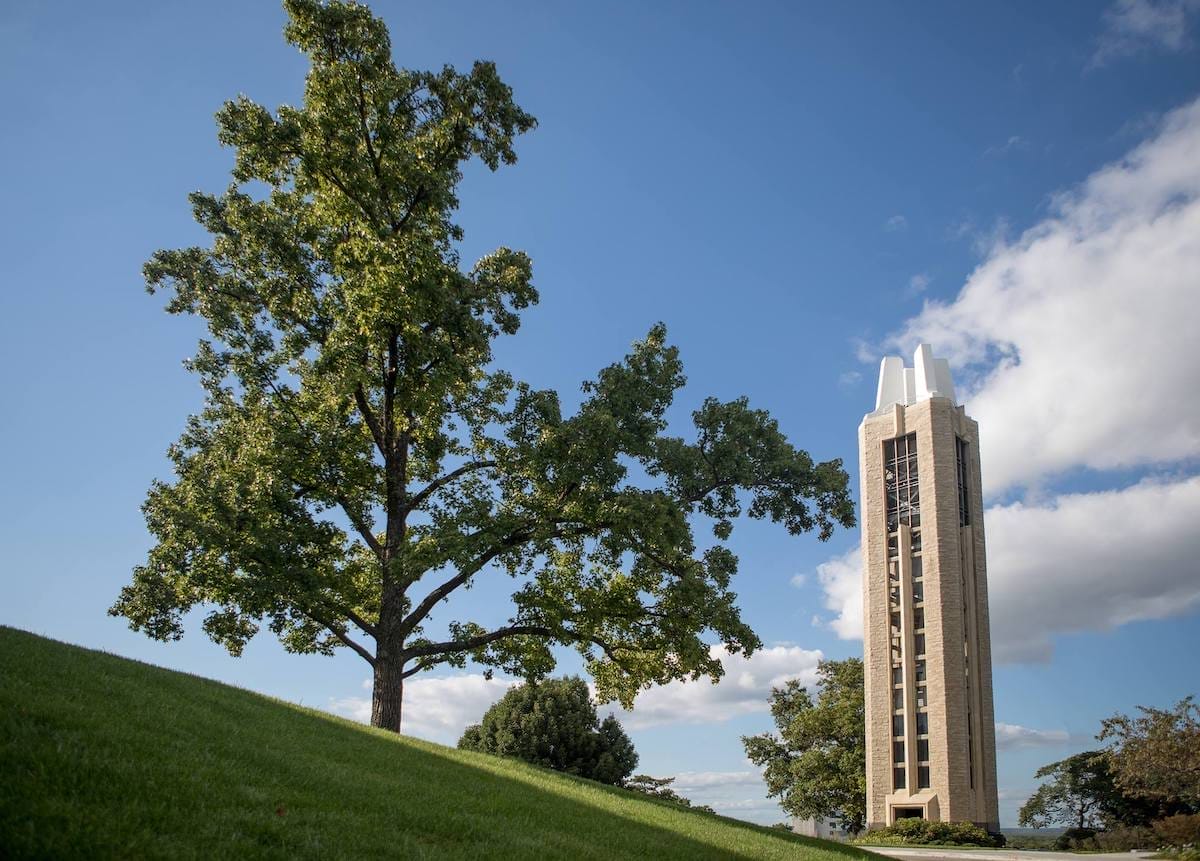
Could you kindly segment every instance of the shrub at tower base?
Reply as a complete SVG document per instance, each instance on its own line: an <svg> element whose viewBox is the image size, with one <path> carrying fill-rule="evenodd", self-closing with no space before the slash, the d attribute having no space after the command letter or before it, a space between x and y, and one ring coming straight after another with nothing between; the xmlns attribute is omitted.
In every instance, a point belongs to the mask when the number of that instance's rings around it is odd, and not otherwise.
<svg viewBox="0 0 1200 861"><path fill-rule="evenodd" d="M822 540L855 520L841 461L818 462L792 446L768 414L739 401L703 400L687 438L667 434L665 415L684 379L680 358L659 324L622 359L583 384L584 398L574 415L564 414L557 394L517 382L491 362L493 340L517 333L521 311L538 300L525 253L502 247L464 270L457 251L464 232L453 220L463 166L476 157L490 169L515 162L514 139L535 125L490 63L476 63L469 73L409 71L393 64L387 28L361 4L288 0L286 36L310 61L302 103L272 111L240 96L217 113L219 141L234 150L233 182L223 194L192 194L193 215L211 237L210 246L158 251L143 268L149 291L166 295L169 313L198 315L209 329L188 365L204 387L204 404L169 451L175 478L152 485L143 508L155 545L110 610L153 638L178 639L188 610L205 607L204 631L236 656L264 623L294 653L355 652L373 668L372 725L400 731L404 681L421 672L472 661L532 680L552 672L556 645L578 649L602 699L630 705L638 690L674 679L721 675L711 642L748 654L760 641L740 616L732 586L738 560L726 545L738 516L770 519L794 534L817 530ZM509 610L484 618L456 618L450 602L483 577L515 583ZM696 516L712 524L713 540L699 544L691 528Z"/></svg>
<svg viewBox="0 0 1200 861"><path fill-rule="evenodd" d="M586 683L577 676L521 685L510 690L485 713L480 723L467 728L458 743L459 748L521 759L530 763L612 785L622 785L638 764L638 756L632 743L615 717L610 715L600 722Z"/></svg>

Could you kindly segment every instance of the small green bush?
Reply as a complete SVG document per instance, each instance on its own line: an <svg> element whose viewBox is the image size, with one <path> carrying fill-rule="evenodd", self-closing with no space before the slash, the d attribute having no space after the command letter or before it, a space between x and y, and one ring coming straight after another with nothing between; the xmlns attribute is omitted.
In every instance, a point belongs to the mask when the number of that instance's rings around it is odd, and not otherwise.
<svg viewBox="0 0 1200 861"><path fill-rule="evenodd" d="M870 845L924 845L931 844L994 847L1003 845L1003 835L992 835L970 822L941 822L912 818L897 820L893 825L871 831L854 842Z"/></svg>
<svg viewBox="0 0 1200 861"><path fill-rule="evenodd" d="M1055 840L1055 848L1059 850L1065 850L1085 848L1098 848L1095 839L1097 831L1091 828L1079 827L1068 829Z"/></svg>
<svg viewBox="0 0 1200 861"><path fill-rule="evenodd" d="M1093 843L1101 849L1106 851L1119 852L1134 850L1148 850L1156 848L1161 842L1149 827L1141 826L1120 826L1095 833Z"/></svg>

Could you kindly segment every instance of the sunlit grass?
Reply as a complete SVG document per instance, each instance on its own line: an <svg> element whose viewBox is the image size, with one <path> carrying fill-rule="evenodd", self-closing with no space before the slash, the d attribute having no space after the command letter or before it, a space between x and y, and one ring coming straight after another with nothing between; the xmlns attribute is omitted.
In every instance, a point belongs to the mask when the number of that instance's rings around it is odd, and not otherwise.
<svg viewBox="0 0 1200 861"><path fill-rule="evenodd" d="M0 628L0 858L592 858L787 858L833 861L869 857L864 851L683 809L627 792L518 763L394 735L218 683Z"/></svg>

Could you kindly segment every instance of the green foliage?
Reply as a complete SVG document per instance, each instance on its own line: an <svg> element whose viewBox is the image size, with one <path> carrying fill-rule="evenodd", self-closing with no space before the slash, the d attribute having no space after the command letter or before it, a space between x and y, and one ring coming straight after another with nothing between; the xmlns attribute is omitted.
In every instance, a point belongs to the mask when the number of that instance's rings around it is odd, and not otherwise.
<svg viewBox="0 0 1200 861"><path fill-rule="evenodd" d="M0 627L0 855L7 859L367 859L641 859L651 846L655 859L783 859L814 861L873 858L863 851L649 801L624 791L508 760L401 737L233 687Z"/></svg>
<svg viewBox="0 0 1200 861"><path fill-rule="evenodd" d="M873 830L855 841L873 845L922 845L926 844L992 847L1005 845L1003 835L992 835L970 822L948 822L930 821L918 818L904 818L889 826Z"/></svg>
<svg viewBox="0 0 1200 861"><path fill-rule="evenodd" d="M307 56L310 67L301 104L271 111L243 96L227 103L217 115L219 141L234 150L233 182L223 194L192 194L193 215L211 237L210 246L158 251L143 268L149 291L166 295L168 312L201 317L209 332L188 364L203 386L206 402L170 451L175 477L152 485L143 508L155 545L110 610L153 638L178 639L188 610L207 607L204 631L236 656L264 623L294 652L355 651L374 667L373 723L399 731L403 679L441 665L462 666L468 659L534 680L552 671L556 643L579 650L603 700L630 704L640 688L722 672L708 648L713 639L748 654L760 641L740 617L731 585L738 561L725 542L742 514L781 523L792 535L816 529L822 539L855 521L841 461L818 462L791 445L769 415L741 400L705 400L693 414L693 440L667 435L665 415L684 379L682 365L661 324L583 387L585 398L575 415L564 415L557 394L520 383L492 365L492 341L518 332L521 311L537 301L529 257L502 247L465 270L459 263L456 189L465 163L476 158L491 169L516 161L515 138L536 126L490 63L476 63L469 73L412 71L394 66L387 29L365 6L338 1L287 0L287 39ZM514 579L511 617L501 624L432 614L479 578L506 575ZM714 544L699 547L691 526L697 515L713 520Z"/></svg>
<svg viewBox="0 0 1200 861"><path fill-rule="evenodd" d="M1162 846L1170 847L1177 850L1200 847L1200 814L1178 814L1155 821L1152 826L1153 833Z"/></svg>
<svg viewBox="0 0 1200 861"><path fill-rule="evenodd" d="M1140 715L1133 717L1120 714L1105 720L1099 739L1110 743L1109 751L1117 783L1129 794L1173 806L1172 812L1200 812L1200 707L1189 695L1168 710L1139 706Z"/></svg>
<svg viewBox="0 0 1200 861"><path fill-rule="evenodd" d="M1087 751L1044 766L1035 774L1038 779L1047 779L1025 803L1019 813L1019 824L1024 827L1042 828L1055 825L1067 826L1076 830L1086 829L1094 832L1109 823L1145 824L1141 820L1144 815L1136 800L1127 798L1115 783L1108 755L1102 751Z"/></svg>
<svg viewBox="0 0 1200 861"><path fill-rule="evenodd" d="M783 810L798 818L833 818L849 833L857 833L864 827L866 811L864 679L862 660L853 658L842 661L823 661L818 665L819 693L816 699L795 680L771 691L770 704L778 734L767 733L741 738L748 758L762 769L771 797L779 797Z"/></svg>
<svg viewBox="0 0 1200 861"><path fill-rule="evenodd" d="M1147 850L1155 848L1160 844L1151 827L1144 825L1118 825L1108 827L1104 830L1096 833L1091 841L1091 845L1107 852L1125 852L1133 850Z"/></svg>
<svg viewBox="0 0 1200 861"><path fill-rule="evenodd" d="M481 723L467 728L458 744L458 748L517 758L536 765L614 785L621 785L637 765L638 757L632 743L615 717L610 714L600 723L585 682L577 676L515 686L484 713Z"/></svg>
<svg viewBox="0 0 1200 861"><path fill-rule="evenodd" d="M686 807L691 807L691 800L680 795L672 788L675 778L657 778L643 774L638 774L626 781L624 787L632 791Z"/></svg>

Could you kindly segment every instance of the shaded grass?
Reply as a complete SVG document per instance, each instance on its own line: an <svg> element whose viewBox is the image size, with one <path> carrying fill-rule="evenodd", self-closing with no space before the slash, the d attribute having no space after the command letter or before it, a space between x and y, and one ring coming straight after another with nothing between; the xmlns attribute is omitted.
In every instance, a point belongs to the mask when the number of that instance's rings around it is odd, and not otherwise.
<svg viewBox="0 0 1200 861"><path fill-rule="evenodd" d="M621 790L514 762L401 737L225 685L0 627L0 858L572 858L739 858L841 861L874 857L863 850L688 810Z"/></svg>

